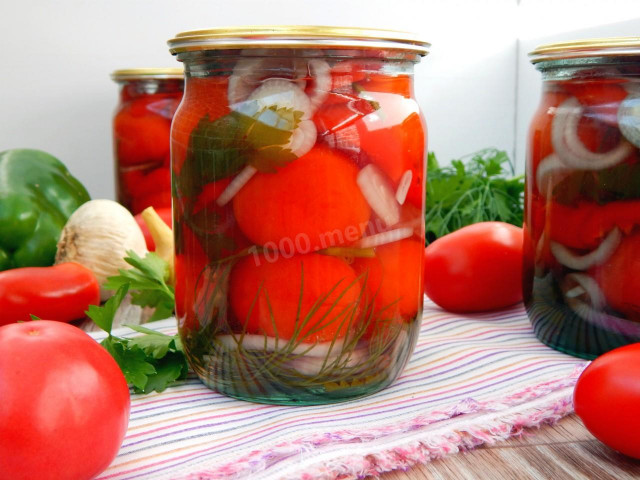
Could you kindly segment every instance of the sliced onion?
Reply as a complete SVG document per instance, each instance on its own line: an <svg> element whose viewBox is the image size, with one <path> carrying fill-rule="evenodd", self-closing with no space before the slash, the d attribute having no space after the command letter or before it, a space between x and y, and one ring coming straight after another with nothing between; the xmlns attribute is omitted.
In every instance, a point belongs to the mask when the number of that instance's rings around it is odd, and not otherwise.
<svg viewBox="0 0 640 480"><path fill-rule="evenodd" d="M313 110L315 110L323 103L331 89L332 83L331 73L331 68L327 62L321 59L311 59L308 64L309 72L313 81L313 86L309 97Z"/></svg>
<svg viewBox="0 0 640 480"><path fill-rule="evenodd" d="M584 255L576 255L568 248L556 242L551 242L550 247L551 251L556 259L563 265L574 270L586 270L596 265L602 264L611 256L620 243L622 236L618 228L614 228L605 238L596 249Z"/></svg>
<svg viewBox="0 0 640 480"><path fill-rule="evenodd" d="M263 75L264 68L264 59L254 58L243 58L238 61L234 67L233 74L229 77L227 97L230 105L246 100L259 84L260 77Z"/></svg>
<svg viewBox="0 0 640 480"><path fill-rule="evenodd" d="M216 340L220 342L223 346L229 349L237 349L240 341L243 349L247 350L273 352L285 348L293 355L304 355L308 357L324 358L328 355L337 355L342 349L344 340L337 340L333 342L312 343L301 343L291 350L287 346L289 340L262 335L248 334L229 334L216 336Z"/></svg>
<svg viewBox="0 0 640 480"><path fill-rule="evenodd" d="M300 157L309 152L315 144L317 139L317 130L315 124L312 120L302 120L294 131L288 143L283 148L289 148L296 157Z"/></svg>
<svg viewBox="0 0 640 480"><path fill-rule="evenodd" d="M283 368L291 368L304 375L315 375L323 371L329 370L334 371L341 369L352 369L360 364L365 357L366 353L365 349L360 348L352 351L349 355L335 355L324 357L300 356L282 364Z"/></svg>
<svg viewBox="0 0 640 480"><path fill-rule="evenodd" d="M411 170L406 170L403 174L400 179L398 187L396 191L396 199L399 204L403 205L406 199L411 183L413 175Z"/></svg>
<svg viewBox="0 0 640 480"><path fill-rule="evenodd" d="M227 204L239 191L253 176L257 172L256 168L248 164L229 184L223 191L217 199L216 202L219 206L223 206Z"/></svg>
<svg viewBox="0 0 640 480"><path fill-rule="evenodd" d="M552 196L552 192L556 185L562 181L569 172L572 170L564 164L556 153L553 153L543 159L538 166L536 172L536 185L538 190L543 197L548 198Z"/></svg>
<svg viewBox="0 0 640 480"><path fill-rule="evenodd" d="M230 103L231 109L252 117L261 112L263 112L271 107L286 108L303 113L302 119L309 119L313 112L309 98L298 85L289 80L280 78L270 78L263 81L259 87L254 90L244 101ZM281 125L264 122L276 128L282 128Z"/></svg>
<svg viewBox="0 0 640 480"><path fill-rule="evenodd" d="M565 276L565 285L566 291L564 295L567 300L579 298L579 296L573 296L569 297L566 292L574 291L575 287L566 288L567 286L576 285L580 287L588 297L588 302L591 307L597 310L601 310L604 306L606 302L604 295L598 284L592 277L587 274L581 273L572 273Z"/></svg>
<svg viewBox="0 0 640 480"><path fill-rule="evenodd" d="M618 110L618 124L621 132L625 138L635 146L640 148L640 92L636 91L627 96L621 103Z"/></svg>
<svg viewBox="0 0 640 480"><path fill-rule="evenodd" d="M371 248L409 238L413 235L414 229L411 227L403 227L396 229L390 230L365 237L362 238L358 243L358 248Z"/></svg>
<svg viewBox="0 0 640 480"><path fill-rule="evenodd" d="M400 208L389 182L380 169L373 164L369 164L360 170L357 176L357 183L368 204L387 226L391 226L397 224L400 220Z"/></svg>
<svg viewBox="0 0 640 480"><path fill-rule="evenodd" d="M554 149L563 163L570 167L585 170L599 170L611 167L623 161L633 150L633 146L625 140L621 140L617 146L607 152L601 153L593 152L586 148L577 135L577 128L583 112L582 106L575 97L570 97L557 107L552 124L552 133L551 138Z"/></svg>

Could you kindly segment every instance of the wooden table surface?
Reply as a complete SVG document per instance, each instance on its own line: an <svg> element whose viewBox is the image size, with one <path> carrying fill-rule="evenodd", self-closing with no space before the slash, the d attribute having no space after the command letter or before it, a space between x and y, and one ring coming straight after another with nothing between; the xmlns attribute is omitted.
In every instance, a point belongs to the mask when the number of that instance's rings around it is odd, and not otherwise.
<svg viewBox="0 0 640 480"><path fill-rule="evenodd" d="M554 425L546 425L538 429L528 429L523 436L512 438L506 441L464 452L451 455L424 465L417 465L406 471L393 471L381 476L382 480L524 480L577 480L640 479L640 461L631 459L622 455L603 445L590 434L575 415L569 415Z"/></svg>

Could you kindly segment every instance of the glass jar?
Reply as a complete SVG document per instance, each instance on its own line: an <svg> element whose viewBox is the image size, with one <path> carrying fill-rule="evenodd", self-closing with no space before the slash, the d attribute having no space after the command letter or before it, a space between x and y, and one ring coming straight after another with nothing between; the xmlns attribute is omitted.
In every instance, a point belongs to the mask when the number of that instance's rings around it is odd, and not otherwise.
<svg viewBox="0 0 640 480"><path fill-rule="evenodd" d="M171 207L170 153L170 127L173 116L181 100L183 93L183 71L179 68L140 68L134 69L118 70L112 73L112 78L120 87L119 103L114 115L113 128L116 192L117 200L135 215L150 206L158 209Z"/></svg>
<svg viewBox="0 0 640 480"><path fill-rule="evenodd" d="M530 128L526 165L524 294L526 309L539 339L553 348L584 358L593 358L613 348L640 340L640 83L640 37L590 40L542 46L530 53L532 61L543 76L542 98Z"/></svg>
<svg viewBox="0 0 640 480"><path fill-rule="evenodd" d="M342 401L384 389L400 374L413 349L418 334L423 296L421 280L424 233L425 126L413 93L413 68L429 45L404 33L323 27L278 27L222 29L184 33L169 41L170 49L185 66L186 93L173 122L171 138L176 280L176 310L181 338L191 366L205 384L223 394L251 401L280 404L320 404Z"/></svg>

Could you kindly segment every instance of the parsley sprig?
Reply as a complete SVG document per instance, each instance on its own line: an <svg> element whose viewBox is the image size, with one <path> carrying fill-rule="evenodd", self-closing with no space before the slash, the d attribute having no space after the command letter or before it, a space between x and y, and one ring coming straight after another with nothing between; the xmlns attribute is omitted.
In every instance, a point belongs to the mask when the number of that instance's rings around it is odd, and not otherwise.
<svg viewBox="0 0 640 480"><path fill-rule="evenodd" d="M168 284L170 275L168 263L154 253L149 251L143 259L133 251L128 251L124 260L133 267L131 269L119 269L119 275L108 278L104 288L115 291L124 285L128 285L131 295L131 302L135 305L153 307L155 310L149 321L154 321L170 317L173 313L175 304L175 297L173 288Z"/></svg>
<svg viewBox="0 0 640 480"><path fill-rule="evenodd" d="M482 150L462 159L452 161L450 166L440 167L434 153L429 153L428 158L426 194L426 239L427 243L467 225L484 221L501 221L522 227L523 213L524 175L514 176L513 167L506 152L491 148Z"/></svg>
<svg viewBox="0 0 640 480"><path fill-rule="evenodd" d="M125 338L112 335L113 322L117 311L127 293L131 292L132 303L144 306L154 306L156 310L151 319L166 318L172 314L175 300L173 289L167 282L169 273L167 263L154 253L149 253L143 258L130 251L125 259L133 268L126 270L121 270L119 275L108 279L107 288L116 289L116 293L102 306L91 305L86 313L108 336L101 343L117 362L126 378L128 384L132 385L136 393L162 392L172 382L187 377L188 366L181 341L178 335L171 336L137 325L125 325L142 335L130 338Z"/></svg>

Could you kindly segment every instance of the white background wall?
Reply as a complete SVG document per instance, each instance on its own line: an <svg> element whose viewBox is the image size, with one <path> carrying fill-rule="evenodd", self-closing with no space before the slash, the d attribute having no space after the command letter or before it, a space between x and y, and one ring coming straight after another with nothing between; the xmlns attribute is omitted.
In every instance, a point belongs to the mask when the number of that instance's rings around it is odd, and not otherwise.
<svg viewBox="0 0 640 480"><path fill-rule="evenodd" d="M564 36L563 32L640 16L640 0L353 0L182 0L23 0L19 1L0 0L0 44L2 48L0 67L0 150L18 147L41 148L63 160L95 197L114 198L111 134L111 115L117 101L117 87L108 77L113 69L146 66L178 66L166 48L166 41L179 31L242 24L321 24L399 29L415 32L433 44L431 52L416 68L416 93L429 125L429 148L445 161L491 145L513 153L522 146L522 131L536 103L539 90L539 77L524 55L540 36ZM528 82L526 88L517 89L517 79ZM522 155L518 155L518 170L522 171ZM640 25L635 24L635 31L622 33L640 33ZM516 119L516 99L520 109Z"/></svg>
<svg viewBox="0 0 640 480"><path fill-rule="evenodd" d="M147 66L179 66L167 51L166 41L180 31L229 25L258 24L327 24L389 28L416 32L434 45L432 52L416 69L417 95L425 113L430 131L430 148L445 160L488 145L511 149L513 144L513 132L516 41L511 25L517 0L236 0L223 2L219 0L55 0L0 0L0 44L2 48L0 67L0 150L17 147L42 148L64 161L89 189L93 197L113 197L111 116L117 100L117 89L108 74L116 68Z"/></svg>

